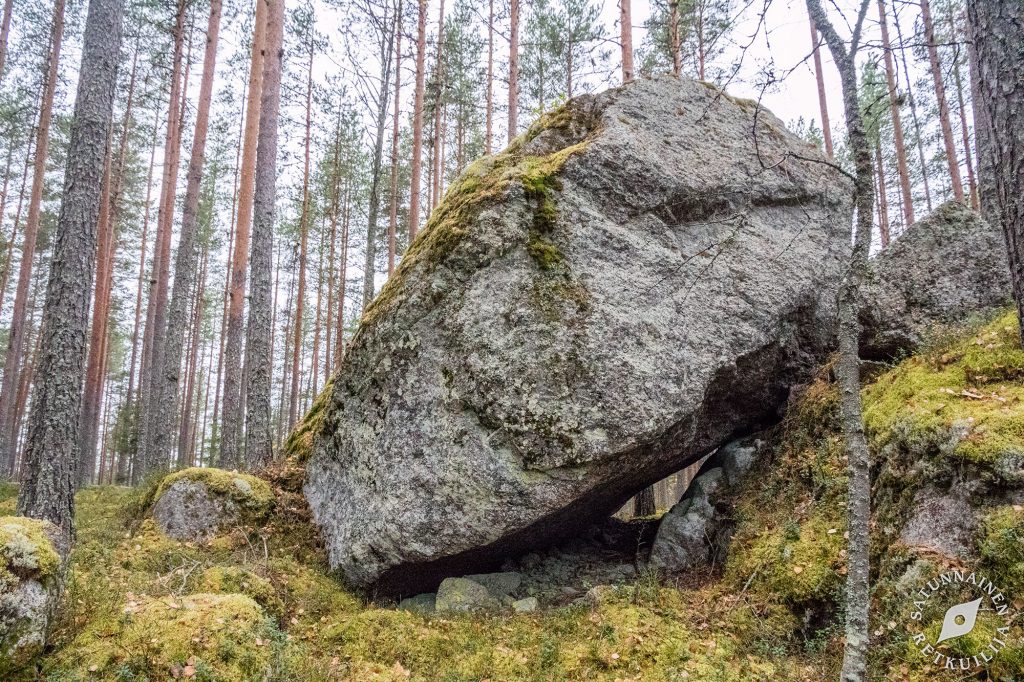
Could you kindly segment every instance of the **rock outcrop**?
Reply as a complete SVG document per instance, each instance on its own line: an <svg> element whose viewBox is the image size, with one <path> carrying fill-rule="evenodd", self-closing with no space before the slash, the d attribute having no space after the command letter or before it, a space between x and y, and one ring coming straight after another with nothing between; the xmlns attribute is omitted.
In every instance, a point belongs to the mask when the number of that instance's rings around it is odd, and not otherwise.
<svg viewBox="0 0 1024 682"><path fill-rule="evenodd" d="M261 479L250 475L210 468L189 468L170 474L163 479L155 492L152 516L159 530L172 539L187 541L206 541L221 531L238 525L258 523L266 518L274 503L274 496L269 485Z"/></svg>
<svg viewBox="0 0 1024 682"><path fill-rule="evenodd" d="M831 345L836 285L848 247L851 185L812 146L794 136L770 112L701 83L661 78L641 81L599 95L580 97L544 118L500 154L477 161L454 183L392 278L369 307L343 361L312 443L305 492L334 566L354 585L407 595L435 587L443 577L494 567L502 558L555 542L614 510L640 488L690 464L725 443L775 420L792 384L803 381Z"/></svg>
<svg viewBox="0 0 1024 682"><path fill-rule="evenodd" d="M951 201L942 205L930 215L914 224L871 260L868 280L863 289L861 356L870 359L888 359L913 351L941 327L966 323L974 316L999 309L1010 301L1011 290L1004 237L998 228L990 225L976 212L959 202Z"/></svg>
<svg viewBox="0 0 1024 682"><path fill-rule="evenodd" d="M58 528L49 522L22 517L0 517L0 676L7 676L23 667L43 650L63 587L66 561L68 550Z"/></svg>

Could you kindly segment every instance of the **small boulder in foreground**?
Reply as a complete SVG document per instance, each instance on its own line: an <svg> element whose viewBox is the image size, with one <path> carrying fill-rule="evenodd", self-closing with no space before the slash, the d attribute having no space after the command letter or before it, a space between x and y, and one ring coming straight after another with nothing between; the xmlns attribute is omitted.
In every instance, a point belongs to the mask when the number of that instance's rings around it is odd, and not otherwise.
<svg viewBox="0 0 1024 682"><path fill-rule="evenodd" d="M167 536L180 541L207 541L220 532L234 526L258 523L265 519L271 510L274 502L273 492L266 482L254 476L212 468L190 468L170 474L163 479L156 491L152 515L159 529Z"/></svg>

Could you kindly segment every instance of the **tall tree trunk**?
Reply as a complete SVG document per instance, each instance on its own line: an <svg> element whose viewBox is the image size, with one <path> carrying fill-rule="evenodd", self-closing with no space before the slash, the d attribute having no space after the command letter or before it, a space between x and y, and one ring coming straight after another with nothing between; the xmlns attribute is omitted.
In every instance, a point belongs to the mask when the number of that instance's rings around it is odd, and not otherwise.
<svg viewBox="0 0 1024 682"><path fill-rule="evenodd" d="M401 79L401 44L402 22L402 2L399 0L397 7L395 35L395 76L391 163L390 190L390 207L388 237L388 275L393 274L395 268L398 201L398 169L399 135Z"/></svg>
<svg viewBox="0 0 1024 682"><path fill-rule="evenodd" d="M991 179L992 189L981 188L982 206L987 215L998 216L1006 240L1013 293L1019 318L1021 345L1024 346L1024 62L1021 58L1021 47L1024 43L1024 7L1016 0L967 0L967 11L970 36L974 47L979 97L975 101L975 107L981 110L983 124L975 129L986 137L979 148L988 158L979 159L979 167L989 171L982 174L982 180ZM984 200L988 196L994 200L995 206L986 208Z"/></svg>
<svg viewBox="0 0 1024 682"><path fill-rule="evenodd" d="M79 442L81 395L83 386L90 293L95 260L103 159L110 131L121 39L123 0L90 0L82 48L82 63L67 156L67 166L44 308L37 382L31 408L25 452L25 476L19 492L18 510L22 515L49 520L61 529L68 540L72 538L74 501L73 474Z"/></svg>
<svg viewBox="0 0 1024 682"><path fill-rule="evenodd" d="M16 415L16 395L25 343L25 325L27 314L27 302L37 239L41 220L42 196L44 188L50 129L64 26L65 0L56 0L52 20L49 55L38 127L32 183L25 229L21 260L2 379L0 383L0 457L6 461L6 473L13 476L18 436L14 431ZM97 173L102 165L102 157L97 165ZM105 138L100 144L105 146Z"/></svg>
<svg viewBox="0 0 1024 682"><path fill-rule="evenodd" d="M242 396L242 358L244 313L247 272L253 211L253 202L258 135L261 117L263 57L267 25L267 1L255 0L256 4L245 119L245 130L243 143L235 240L230 277L230 297L227 330L225 337L223 403L220 448L218 462L221 467L229 468L241 465L241 441L243 417Z"/></svg>
<svg viewBox="0 0 1024 682"><path fill-rule="evenodd" d="M272 363L271 280L275 211L279 108L283 46L284 0L271 0L268 4L265 53L263 68L257 159L253 206L253 224L250 257L252 282L246 340L246 464L250 469L270 463L272 457L271 404L270 396Z"/></svg>
<svg viewBox="0 0 1024 682"><path fill-rule="evenodd" d="M840 74L847 127L847 141L854 158L855 182L856 229L850 266L839 289L839 359L835 370L841 394L840 410L849 472L847 512L849 533L847 565L845 648L841 678L842 682L861 682L866 679L869 636L869 556L870 490L869 453L863 424L859 370L859 346L860 325L858 317L859 288L866 272L873 220L874 198L874 176L870 144L867 139L860 108L856 61L862 27L871 0L862 0L850 43L846 45L832 26L819 0L806 0L809 13L826 41Z"/></svg>
<svg viewBox="0 0 1024 682"><path fill-rule="evenodd" d="M195 398L197 365L200 346L207 272L208 248L204 245L198 281L195 288L192 310L190 351L187 356L187 379L184 394L178 433L177 460L178 467L192 466L191 448L194 431L192 423Z"/></svg>
<svg viewBox="0 0 1024 682"><path fill-rule="evenodd" d="M287 431L291 430L297 421L298 415L300 391L299 384L301 362L303 347L304 316L310 204L310 193L309 188L310 166L311 124L312 93L313 47L311 41L310 46L307 76L306 107L302 203L299 226L298 282L295 310L295 322L293 329L291 383L287 425ZM382 98L389 95L382 93Z"/></svg>
<svg viewBox="0 0 1024 682"><path fill-rule="evenodd" d="M166 468L170 462L155 447L158 415L165 410L159 402L162 394L160 377L163 363L166 335L167 303L170 272L171 245L181 141L182 118L187 90L187 76L182 76L182 63L184 56L185 22L188 6L185 0L178 0L174 33L174 50L169 101L168 123L165 140L165 152L154 249L154 263L148 304L139 403L139 427L137 464L136 469L139 480L152 472Z"/></svg>
<svg viewBox="0 0 1024 682"><path fill-rule="evenodd" d="M13 5L13 0L5 0L4 5L2 19L0 22L0 80L2 80L6 57L12 13Z"/></svg>
<svg viewBox="0 0 1024 682"><path fill-rule="evenodd" d="M894 62L889 38L887 20L884 0L877 1L886 75L897 160L897 166L901 188L904 228L914 223L914 215L910 180L906 154L906 149L900 111L900 100L896 82Z"/></svg>
<svg viewBox="0 0 1024 682"><path fill-rule="evenodd" d="M334 370L339 367L344 355L344 318L347 284L347 269L350 221L351 208L350 203L350 188L347 181L344 204L342 227L342 238L341 267L339 276L340 286L338 297L338 310L336 332Z"/></svg>
<svg viewBox="0 0 1024 682"><path fill-rule="evenodd" d="M678 78L681 74L682 59L681 58L681 47L679 18L679 0L670 0L669 4L670 10L669 20L670 24L669 29L669 44L673 66L673 75Z"/></svg>
<svg viewBox="0 0 1024 682"><path fill-rule="evenodd" d="M925 192L926 206L929 213L933 210L933 206L926 158L924 148L921 123L917 111L916 97L914 97L909 68L906 56L907 49L899 49L905 84L906 92L911 111L915 134L915 145L917 149L918 160L921 167L923 188ZM894 22L897 34L898 45L905 45L901 26L898 20Z"/></svg>
<svg viewBox="0 0 1024 682"><path fill-rule="evenodd" d="M958 112L964 149L971 206L976 210L980 209L977 184L971 150L970 135L967 123L965 99L963 93L964 87L961 72L959 54L953 63L953 73L958 105ZM951 30L956 36L956 25L951 12L949 20Z"/></svg>
<svg viewBox="0 0 1024 682"><path fill-rule="evenodd" d="M964 201L964 193L951 123L951 119L940 64L929 0L920 0L923 21L936 97L939 109L939 116L949 171L954 197L958 201Z"/></svg>
<svg viewBox="0 0 1024 682"><path fill-rule="evenodd" d="M622 79L623 83L627 83L633 80L635 75L634 70L632 35L631 0L620 0L620 30L622 57Z"/></svg>
<svg viewBox="0 0 1024 682"><path fill-rule="evenodd" d="M655 490L653 484L641 490L634 498L633 503L633 517L645 517L654 515L657 512L656 507Z"/></svg>
<svg viewBox="0 0 1024 682"><path fill-rule="evenodd" d="M414 239L418 230L422 183L421 179L422 169L425 74L426 22L427 0L418 0L418 15L415 90L413 132L413 146L411 164L409 225L409 243Z"/></svg>
<svg viewBox="0 0 1024 682"><path fill-rule="evenodd" d="M443 44L444 36L444 0L440 0L438 24L437 51L435 67L436 81L437 86L434 105L433 142L434 153L433 184L431 208L435 208L440 203L442 178L444 170L440 150L443 143L442 124L442 103L444 99L445 76ZM364 308L367 303L364 299Z"/></svg>
<svg viewBox="0 0 1024 682"><path fill-rule="evenodd" d="M33 167L33 145L35 140L30 137L28 142L20 186L18 202L13 222L11 237L9 241L5 258L5 265L0 283L0 310L5 300L11 272L13 265L13 252L17 237L23 211L30 172ZM0 467L3 463L2 453L0 453Z"/></svg>
<svg viewBox="0 0 1024 682"><path fill-rule="evenodd" d="M382 170L383 145L388 111L393 50L393 43L397 24L393 24L389 34L381 38L384 42L381 56L382 76L377 104L376 121L376 132L372 163L367 225L367 243L365 253L362 308L365 312L375 296L375 269L377 228L380 200L380 189Z"/></svg>
<svg viewBox="0 0 1024 682"><path fill-rule="evenodd" d="M510 9L510 29L509 40L510 44L509 67L508 112L508 139L509 143L516 136L518 127L518 90L519 68L519 0L511 0Z"/></svg>
<svg viewBox="0 0 1024 682"><path fill-rule="evenodd" d="M77 460L76 485L80 487L90 483L95 467L100 408L103 392L102 368L106 341L115 240L113 223L109 218L111 185L111 150L108 141L104 164L98 223L98 259L94 292L93 309L81 418L81 441Z"/></svg>
<svg viewBox="0 0 1024 682"><path fill-rule="evenodd" d="M314 396L318 393L319 371L320 364L319 360L322 325L324 270L324 251L325 225L321 219L320 234L320 239L318 251L316 307L313 330L311 385L310 395Z"/></svg>
<svg viewBox="0 0 1024 682"><path fill-rule="evenodd" d="M885 248L889 245L890 239L890 219L888 209L888 201L884 167L881 146L880 142L876 142L875 149L875 156L877 168L878 188L878 203L879 217L880 239L881 247Z"/></svg>
<svg viewBox="0 0 1024 682"><path fill-rule="evenodd" d="M829 115L828 112L826 92L824 83L822 62L820 54L819 38L813 17L810 20L810 28L818 96L823 136L827 156L832 157L834 152Z"/></svg>
<svg viewBox="0 0 1024 682"><path fill-rule="evenodd" d="M184 335L188 327L188 309L197 274L198 246L196 242L198 226L198 214L213 86L222 6L221 0L211 0L206 35L206 42L193 141L187 174L186 187L171 296L168 308L164 347L159 359L153 391L158 409L152 410L152 430L147 450L153 455L146 461L174 462L172 435L179 404L179 386L183 355ZM176 456L179 463L184 459L180 450Z"/></svg>
<svg viewBox="0 0 1024 682"><path fill-rule="evenodd" d="M494 0L489 0L488 9L488 43L486 101L485 134L485 154L489 155L493 153L493 115L494 111L493 100L494 56Z"/></svg>

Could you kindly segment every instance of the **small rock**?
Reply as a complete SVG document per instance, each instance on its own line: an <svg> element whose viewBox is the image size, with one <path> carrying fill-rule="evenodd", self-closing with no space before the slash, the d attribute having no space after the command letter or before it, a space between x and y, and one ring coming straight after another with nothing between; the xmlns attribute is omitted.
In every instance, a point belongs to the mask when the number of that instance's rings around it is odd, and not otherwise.
<svg viewBox="0 0 1024 682"><path fill-rule="evenodd" d="M434 593L424 593L408 598L402 599L398 606L399 610L407 611L424 615L428 615L434 613L436 609L436 601L437 595Z"/></svg>
<svg viewBox="0 0 1024 682"><path fill-rule="evenodd" d="M913 514L902 530L900 539L910 547L925 549L950 557L965 558L972 554L973 538L977 525L976 516L968 500L954 491L941 491L933 489L927 489L915 495L913 506Z"/></svg>
<svg viewBox="0 0 1024 682"><path fill-rule="evenodd" d="M501 606L500 602L490 593L486 587L470 579L456 577L445 579L440 585L436 594L435 608L438 613L453 612L466 612L495 609Z"/></svg>
<svg viewBox="0 0 1024 682"><path fill-rule="evenodd" d="M534 612L538 609L539 605L538 599L535 597L528 597L523 599L513 602L512 607L515 612L520 613L530 613Z"/></svg>
<svg viewBox="0 0 1024 682"><path fill-rule="evenodd" d="M484 586L494 597L499 598L503 596L512 596L518 591L522 583L522 575L517 572L508 571L494 573L466 575L465 578Z"/></svg>
<svg viewBox="0 0 1024 682"><path fill-rule="evenodd" d="M156 492L152 515L161 532L175 540L201 542L207 541L224 528L261 521L269 512L275 499L267 482L255 477L211 468L190 468L170 474L163 479Z"/></svg>
<svg viewBox="0 0 1024 682"><path fill-rule="evenodd" d="M610 585L596 585L588 590L584 596L579 600L583 603L592 607L597 607L610 595L614 593L616 588Z"/></svg>
<svg viewBox="0 0 1024 682"><path fill-rule="evenodd" d="M733 441L721 447L715 454L713 458L723 471L726 483L731 486L735 486L751 468L756 460L761 444L761 440L740 439L742 440Z"/></svg>

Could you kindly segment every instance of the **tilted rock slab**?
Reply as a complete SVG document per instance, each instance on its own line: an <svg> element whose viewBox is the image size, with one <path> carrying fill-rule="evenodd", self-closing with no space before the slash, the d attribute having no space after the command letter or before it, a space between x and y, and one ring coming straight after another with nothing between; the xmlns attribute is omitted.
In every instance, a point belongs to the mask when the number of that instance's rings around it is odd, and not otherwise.
<svg viewBox="0 0 1024 682"><path fill-rule="evenodd" d="M870 359L888 359L916 349L941 327L962 325L971 321L971 317L1007 306L1012 298L1005 239L999 227L990 225L982 216L962 203L951 201L940 206L931 214L915 223L870 261L867 280L863 288L861 356Z"/></svg>
<svg viewBox="0 0 1024 682"><path fill-rule="evenodd" d="M545 117L501 154L474 163L453 186L365 316L339 371L311 449L305 492L332 562L353 585L406 595L432 588L447 576L494 568L505 557L556 541L610 513L638 490L775 418L792 384L804 380L832 344L836 289L849 244L851 184L812 146L786 131L781 121L752 101L735 100L709 85L667 77L637 82L596 96L583 96Z"/></svg>

